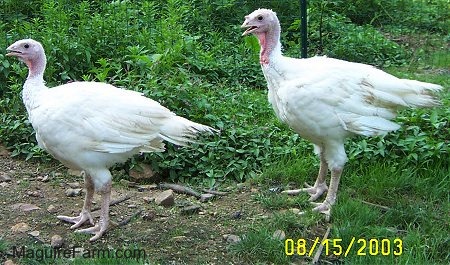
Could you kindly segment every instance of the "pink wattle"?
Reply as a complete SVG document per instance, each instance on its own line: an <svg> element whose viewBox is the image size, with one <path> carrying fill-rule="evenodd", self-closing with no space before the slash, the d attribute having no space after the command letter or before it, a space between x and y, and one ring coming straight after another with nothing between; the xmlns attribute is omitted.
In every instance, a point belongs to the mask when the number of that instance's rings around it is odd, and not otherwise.
<svg viewBox="0 0 450 265"><path fill-rule="evenodd" d="M260 64L269 64L269 57L267 53L268 52L266 38L266 34L265 32L259 33L259 32L255 34L257 37L259 41L261 47L260 54Z"/></svg>

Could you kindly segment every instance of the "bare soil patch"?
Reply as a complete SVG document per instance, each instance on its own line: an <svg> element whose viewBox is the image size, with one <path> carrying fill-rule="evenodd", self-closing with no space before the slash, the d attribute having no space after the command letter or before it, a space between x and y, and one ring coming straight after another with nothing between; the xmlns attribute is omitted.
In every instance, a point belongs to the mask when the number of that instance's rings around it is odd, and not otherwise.
<svg viewBox="0 0 450 265"><path fill-rule="evenodd" d="M72 233L70 225L57 220L56 215L78 215L83 205L84 193L69 198L65 192L69 187L69 183L79 182L83 189L83 178L67 174L67 169L57 163L47 164L12 159L7 156L0 156L0 174L7 175L11 180L0 185L0 236L6 244L6 253L0 252L0 262L10 259L20 264L22 260L12 257L13 247L49 248L53 235L60 235L64 241L62 249L71 249L75 247L86 249L131 249L136 248L145 250L146 257L155 262L166 264L242 264L238 257L234 256L227 249L230 244L223 236L227 234L241 234L251 225L266 218L270 214L251 198L258 189L242 185L233 185L227 188L228 194L224 196L217 196L213 201L201 203L196 197L175 193L175 206L169 207L158 206L153 202L146 201L143 197L150 197L161 191L157 189L141 191L134 187L124 186L123 182L115 181L113 185L112 200L126 196L131 198L110 208L111 220L118 223L134 215L128 224L111 230L101 239L93 243L88 242L90 235ZM188 205L197 205L201 207L199 211L191 214L181 214L181 208ZM39 207L39 209L25 211L16 205L19 203L28 204ZM29 228L22 232L12 227L24 222ZM100 204L100 196L96 194L94 208ZM94 218L98 220L99 211L95 211Z"/></svg>

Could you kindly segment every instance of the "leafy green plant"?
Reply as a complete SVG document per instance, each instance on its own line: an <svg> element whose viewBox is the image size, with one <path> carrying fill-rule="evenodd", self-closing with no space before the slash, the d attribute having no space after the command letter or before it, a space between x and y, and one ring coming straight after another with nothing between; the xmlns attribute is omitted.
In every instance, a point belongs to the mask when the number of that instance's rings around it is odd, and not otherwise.
<svg viewBox="0 0 450 265"><path fill-rule="evenodd" d="M32 37L42 42L46 50L48 61L45 78L49 87L75 80L101 81L141 92L165 105L178 114L221 130L221 134L201 139L206 143L185 148L169 145L166 153L142 155L136 158L151 163L158 173L173 180L189 180L202 181L211 186L229 179L240 181L255 177L275 162L284 159L291 160L311 150L311 145L300 138L276 119L267 101L266 84L258 63L259 45L254 37L242 38L239 26L246 14L259 7L257 3L234 1L193 1L188 4L179 0L163 2L145 1L115 1L106 3L99 1L80 1L75 5L68 1L33 1L37 12L32 12L21 4L14 5L11 1L2 1L0 14L4 19L0 24L0 47L6 47L19 38ZM343 1L324 2L311 0L309 7L310 41L311 55L322 49L322 53L344 59L386 66L412 62L408 69L401 72L421 70L427 65L422 59L427 54L442 58L432 51L445 44L444 37L429 34L426 39L433 39L428 48L420 52L417 47L391 41L390 37L415 32L415 28L394 30L386 25L378 30L373 27L378 17L372 17L373 23L362 22L358 25L352 23L349 7L343 8ZM425 163L448 156L448 111L443 108L435 111L405 111L398 117L403 129L384 138L359 139L347 143L350 159L381 159L408 156L410 164ZM49 155L38 147L21 101L20 92L28 71L23 64L0 54L0 140L17 156L49 159ZM283 26L282 40L288 55L296 55L298 51L298 15L291 10L298 10L298 1L283 3L276 1L265 1L266 7L277 11ZM426 5L427 12L438 14L442 18L447 15L434 4ZM448 94L443 94L444 106L448 105ZM374 1L369 7L375 9L381 1ZM443 77L434 81L448 86ZM279 176L290 174L283 167ZM323 47L319 48L321 26ZM390 36L380 32L387 29L391 30ZM267 172L275 178L278 172ZM232 13L236 16L222 16ZM440 62L441 68L447 64ZM405 22L404 27L412 26ZM308 175L316 174L308 171Z"/></svg>

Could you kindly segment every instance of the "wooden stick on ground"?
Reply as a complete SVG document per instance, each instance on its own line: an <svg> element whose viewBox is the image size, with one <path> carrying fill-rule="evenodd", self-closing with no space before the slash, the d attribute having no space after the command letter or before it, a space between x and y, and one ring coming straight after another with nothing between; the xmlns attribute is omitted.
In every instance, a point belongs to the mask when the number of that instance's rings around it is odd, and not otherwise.
<svg viewBox="0 0 450 265"><path fill-rule="evenodd" d="M380 208L387 211L387 210L391 210L390 209L389 207L377 204L376 204L362 200L358 200L361 202L368 205Z"/></svg>
<svg viewBox="0 0 450 265"><path fill-rule="evenodd" d="M182 193L186 194L199 198L201 197L201 194L194 190L188 187L183 186L178 184L164 183L160 183L159 186L160 188L165 189L171 189L176 192L178 193Z"/></svg>
<svg viewBox="0 0 450 265"><path fill-rule="evenodd" d="M126 225L133 219L137 216L141 214L143 210L141 209L140 209L133 214L127 218L117 223L118 222L111 221L111 225L107 228L107 231L109 231L115 228L120 227Z"/></svg>
<svg viewBox="0 0 450 265"><path fill-rule="evenodd" d="M117 224L119 226L117 227L123 226L127 224L134 218L142 213L142 209L137 211L134 214L123 220Z"/></svg>
<svg viewBox="0 0 450 265"><path fill-rule="evenodd" d="M202 193L203 192L216 195L221 196L227 195L229 193L227 192L223 192L207 189L202 189Z"/></svg>
<svg viewBox="0 0 450 265"><path fill-rule="evenodd" d="M324 245L322 244L320 244L318 249L312 261L312 264L317 264L318 261L322 252ZM324 242L328 237L331 227L331 225L329 225L326 232L321 241L322 242Z"/></svg>
<svg viewBox="0 0 450 265"><path fill-rule="evenodd" d="M130 196L128 195L126 195L110 202L109 206L113 206L129 199L130 199ZM93 212L101 209L101 207L95 207L90 211Z"/></svg>

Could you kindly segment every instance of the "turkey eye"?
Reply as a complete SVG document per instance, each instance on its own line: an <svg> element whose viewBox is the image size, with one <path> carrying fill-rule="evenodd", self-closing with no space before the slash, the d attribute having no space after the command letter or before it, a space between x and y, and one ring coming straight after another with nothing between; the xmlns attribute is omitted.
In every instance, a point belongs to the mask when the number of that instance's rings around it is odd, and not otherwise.
<svg viewBox="0 0 450 265"><path fill-rule="evenodd" d="M263 19L263 16L259 16L256 18L260 21L264 20Z"/></svg>
<svg viewBox="0 0 450 265"><path fill-rule="evenodd" d="M29 48L29 44L25 44L24 47L24 48L28 49Z"/></svg>

